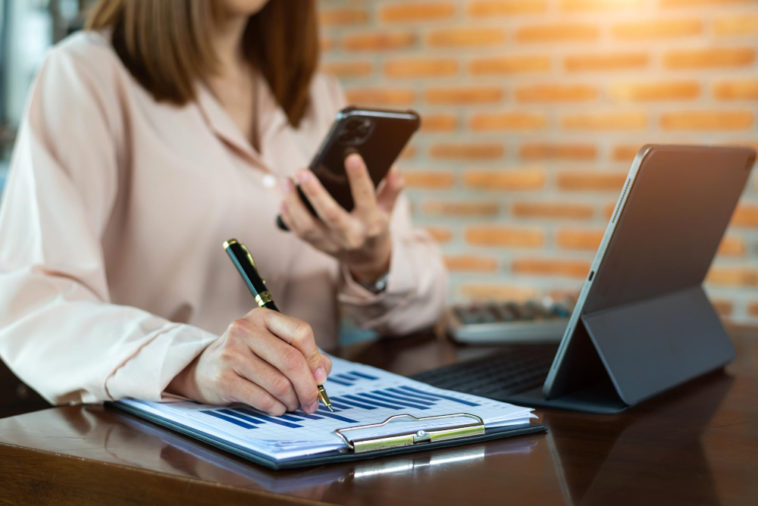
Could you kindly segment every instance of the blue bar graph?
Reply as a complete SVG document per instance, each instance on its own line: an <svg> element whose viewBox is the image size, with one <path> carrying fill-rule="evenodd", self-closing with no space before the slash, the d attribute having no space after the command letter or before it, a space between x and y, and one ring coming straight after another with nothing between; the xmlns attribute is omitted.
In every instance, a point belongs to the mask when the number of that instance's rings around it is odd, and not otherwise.
<svg viewBox="0 0 758 506"><path fill-rule="evenodd" d="M469 406L478 406L479 404L472 402L463 400L455 397L425 392L409 386L404 385L400 387L404 390L410 391L418 395L422 395L427 396L433 398L443 399L455 402Z"/></svg>
<svg viewBox="0 0 758 506"><path fill-rule="evenodd" d="M246 429L251 429L256 428L256 426L239 420L233 417L211 410L203 410L200 412L220 419L231 423Z"/></svg>
<svg viewBox="0 0 758 506"><path fill-rule="evenodd" d="M349 371L347 372L339 373L330 375L327 381L336 383L336 384L344 386L352 386L359 382L377 380L380 378L368 374L357 371Z"/></svg>
<svg viewBox="0 0 758 506"><path fill-rule="evenodd" d="M331 397L333 407L338 406L334 402L335 398L341 406L343 404L345 405L355 407L362 409L370 410L377 409L375 406L346 399L341 396L339 397Z"/></svg>
<svg viewBox="0 0 758 506"><path fill-rule="evenodd" d="M360 423L344 413L376 410L380 408L401 412L411 409L426 410L443 401L449 401L469 406L478 406L479 404L452 396L423 390L406 385L401 386L341 395L332 397L332 405L335 411L331 412L321 405L314 414L308 414L299 410L293 413L287 413L277 417L271 416L242 405L234 405L230 407L211 410L202 410L203 413L245 429L253 429L270 423L293 429L304 428L303 422L309 420L321 420L328 418L351 424ZM353 371L331 376L329 380L351 385L355 383L379 379L370 375ZM363 418L358 414L355 418Z"/></svg>
<svg viewBox="0 0 758 506"><path fill-rule="evenodd" d="M416 401L412 401L405 399L399 398L383 391L377 391L370 394L366 394L374 398L381 400L387 401L413 408L424 410L429 408L431 404Z"/></svg>

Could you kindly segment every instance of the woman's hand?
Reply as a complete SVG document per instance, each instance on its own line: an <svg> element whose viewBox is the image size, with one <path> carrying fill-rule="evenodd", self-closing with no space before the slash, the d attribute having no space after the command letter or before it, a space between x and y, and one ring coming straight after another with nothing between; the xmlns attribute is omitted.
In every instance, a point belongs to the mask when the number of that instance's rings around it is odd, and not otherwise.
<svg viewBox="0 0 758 506"><path fill-rule="evenodd" d="M305 412L312 413L318 408L318 396L317 385L323 383L331 369L331 361L317 349L311 327L303 321L266 308L255 308L244 317L233 322L222 336L212 343L190 364L172 380L166 391L209 404L227 404L233 402L241 402L276 416L301 407Z"/></svg>
<svg viewBox="0 0 758 506"><path fill-rule="evenodd" d="M349 268L352 275L360 282L373 282L388 272L392 248L390 233L390 215L402 187L402 179L394 170L390 171L377 193L361 156L354 153L346 158L345 165L355 206L351 212L346 211L327 192L311 171L303 170L297 174L297 181L320 218L315 218L304 205L291 181L287 180L285 184L285 193L281 211L282 220L296 235L320 250L332 255Z"/></svg>

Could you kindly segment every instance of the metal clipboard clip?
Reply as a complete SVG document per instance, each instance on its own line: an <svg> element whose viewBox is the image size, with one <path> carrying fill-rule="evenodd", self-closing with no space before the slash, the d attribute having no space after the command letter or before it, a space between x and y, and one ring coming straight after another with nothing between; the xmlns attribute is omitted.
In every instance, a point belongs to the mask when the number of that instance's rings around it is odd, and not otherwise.
<svg viewBox="0 0 758 506"><path fill-rule="evenodd" d="M418 417L408 414L393 415L382 422L378 423L336 429L334 432L344 441L353 453L361 453L434 442L468 437L485 433L484 421L478 416L467 413L456 413L424 417ZM373 436L351 438L345 434L349 432L370 430L386 426L401 419L409 419L413 422L423 423L425 428L415 428L409 431ZM469 418L474 420L473 422L435 428L426 427L426 423L433 420L450 419L453 418Z"/></svg>

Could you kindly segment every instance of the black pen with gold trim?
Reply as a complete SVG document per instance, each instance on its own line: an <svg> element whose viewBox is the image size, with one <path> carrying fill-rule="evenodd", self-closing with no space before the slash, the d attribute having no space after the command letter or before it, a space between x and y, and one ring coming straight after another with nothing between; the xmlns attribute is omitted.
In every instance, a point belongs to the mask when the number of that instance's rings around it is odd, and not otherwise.
<svg viewBox="0 0 758 506"><path fill-rule="evenodd" d="M264 280L257 271L253 257L245 245L234 239L230 239L224 242L223 246L254 298L257 306L267 308L279 312L271 294L266 285ZM319 398L324 405L332 412L333 410L330 400L323 385L317 385Z"/></svg>

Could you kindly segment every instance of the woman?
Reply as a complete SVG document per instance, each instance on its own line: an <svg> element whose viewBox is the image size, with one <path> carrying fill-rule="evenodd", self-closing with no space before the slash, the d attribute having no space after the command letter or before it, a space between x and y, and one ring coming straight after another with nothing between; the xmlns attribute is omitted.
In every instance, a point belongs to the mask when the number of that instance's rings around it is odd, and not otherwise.
<svg viewBox="0 0 758 506"><path fill-rule="evenodd" d="M310 173L304 169L344 101L336 82L316 72L317 42L315 3L298 0L237 0L211 1L105 0L94 6L86 32L74 35L52 50L38 75L16 145L0 217L0 355L17 375L54 403L93 402L130 396L156 400L178 395L210 403L244 402L273 414L300 408L312 413L317 407L317 385L325 380L331 363L318 349L335 346L339 308L360 324L383 333L403 333L434 322L444 301L444 270L434 244L410 226L406 202L400 197L401 178L392 172L375 195L361 157L352 154L345 162L351 185L363 203L350 213L339 208ZM252 308L251 297L220 245L233 236L249 246L283 314ZM292 180L296 180L325 219L312 219L297 196ZM274 223L278 213L293 232L281 232ZM384 291L375 282L386 279Z"/></svg>

